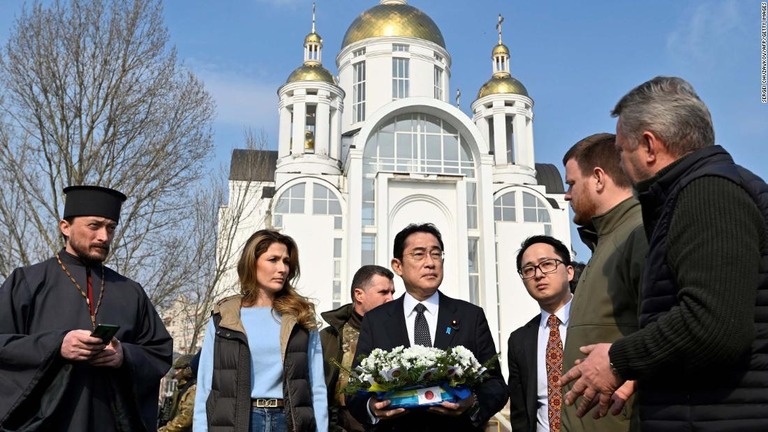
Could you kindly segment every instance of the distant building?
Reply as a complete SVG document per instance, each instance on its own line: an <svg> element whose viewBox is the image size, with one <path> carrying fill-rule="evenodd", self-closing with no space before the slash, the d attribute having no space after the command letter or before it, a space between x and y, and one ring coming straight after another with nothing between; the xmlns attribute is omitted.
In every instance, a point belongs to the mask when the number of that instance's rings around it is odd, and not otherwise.
<svg viewBox="0 0 768 432"><path fill-rule="evenodd" d="M162 309L160 315L167 330L173 337L173 345L174 357L178 354L195 354L201 347L205 328L204 326L196 336L194 332L194 314L197 310L189 305L187 299L182 298L173 300L167 308Z"/></svg>
<svg viewBox="0 0 768 432"><path fill-rule="evenodd" d="M297 240L301 255L300 291L317 301L318 313L350 301L348 286L355 271L363 264L390 265L394 235L411 222L432 222L442 231L445 244L445 278L441 290L447 295L463 299L484 307L498 346L505 353L507 334L539 312L516 274L515 256L523 239L536 234L550 234L570 245L569 215L564 197L563 181L555 165L534 163L533 101L523 84L510 74L510 51L502 42L500 17L497 45L492 46L489 79L477 92L470 117L450 102L451 57L440 29L429 16L402 0L383 0L351 22L336 58L337 78L322 65L323 44L314 24L304 41L304 63L292 72L278 90L279 136L278 151L237 150L233 153L230 180L230 204L221 211L222 220L233 217L233 208L249 207L236 236L236 250L254 230L268 226L282 230ZM238 285L234 269L220 284L220 297ZM254 160L273 164L266 169L253 169ZM396 296L404 290L397 277Z"/></svg>

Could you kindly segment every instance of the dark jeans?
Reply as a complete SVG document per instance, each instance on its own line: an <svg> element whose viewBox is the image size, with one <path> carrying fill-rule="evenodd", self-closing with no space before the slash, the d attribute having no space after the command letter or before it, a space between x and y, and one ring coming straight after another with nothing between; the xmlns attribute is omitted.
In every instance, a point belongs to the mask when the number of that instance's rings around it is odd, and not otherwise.
<svg viewBox="0 0 768 432"><path fill-rule="evenodd" d="M251 413L251 423L250 432L287 432L285 415L283 409L284 408L257 408L253 407Z"/></svg>

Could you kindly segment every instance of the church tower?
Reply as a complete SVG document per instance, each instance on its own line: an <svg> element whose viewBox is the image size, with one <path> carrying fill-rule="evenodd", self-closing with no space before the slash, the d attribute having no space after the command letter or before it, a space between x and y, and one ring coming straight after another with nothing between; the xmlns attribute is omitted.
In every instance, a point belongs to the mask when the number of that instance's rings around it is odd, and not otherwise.
<svg viewBox="0 0 768 432"><path fill-rule="evenodd" d="M498 42L492 51L492 77L480 88L477 98L472 104L473 120L480 130L494 156L493 182L500 183L536 184L533 137L533 102L523 84L510 74L510 51L502 41L502 27L503 17L499 15L497 26Z"/></svg>
<svg viewBox="0 0 768 432"><path fill-rule="evenodd" d="M311 32L304 39L304 63L290 74L285 84L278 89L279 103L279 135L277 173L296 172L300 171L306 174L339 174L341 154L340 141L340 129L343 106L344 92L336 83L332 75L322 64L322 39L315 29L315 7L313 3L312 24Z"/></svg>
<svg viewBox="0 0 768 432"><path fill-rule="evenodd" d="M342 122L342 134L351 135L360 130L376 112L391 103L410 98L427 98L448 102L451 62L442 33L437 25L426 13L408 4L406 0L380 0L379 4L365 11L354 20L344 35L341 49L336 59L340 87L346 90L345 109Z"/></svg>

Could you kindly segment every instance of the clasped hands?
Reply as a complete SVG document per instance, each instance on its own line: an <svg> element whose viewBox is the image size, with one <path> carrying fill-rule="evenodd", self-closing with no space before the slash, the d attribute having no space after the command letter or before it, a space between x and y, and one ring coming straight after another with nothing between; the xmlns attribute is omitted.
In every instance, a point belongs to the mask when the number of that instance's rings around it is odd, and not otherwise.
<svg viewBox="0 0 768 432"><path fill-rule="evenodd" d="M93 366L118 368L122 365L123 359L123 351L122 344L114 337L107 345L98 337L91 336L91 332L87 330L72 330L65 335L60 350L61 356L65 359L73 361L87 361Z"/></svg>
<svg viewBox="0 0 768 432"><path fill-rule="evenodd" d="M606 416L608 412L614 415L621 413L626 401L634 392L634 381L622 381L613 372L610 365L609 350L612 344L606 343L581 346L580 351L588 356L583 359L576 360L575 365L560 378L560 385L564 386L571 382L575 381L570 391L565 394L564 400L567 405L573 405L581 397L577 407L577 417L583 417L597 405L598 409L593 412L593 418L597 419Z"/></svg>

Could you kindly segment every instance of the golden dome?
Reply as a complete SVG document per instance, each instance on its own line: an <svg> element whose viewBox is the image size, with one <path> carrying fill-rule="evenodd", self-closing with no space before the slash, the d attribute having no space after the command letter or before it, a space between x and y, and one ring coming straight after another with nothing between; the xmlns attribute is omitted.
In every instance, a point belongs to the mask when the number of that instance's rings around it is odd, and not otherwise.
<svg viewBox="0 0 768 432"><path fill-rule="evenodd" d="M492 52L492 57L496 57L496 56L501 54L509 56L510 52L507 46L501 43L498 43L494 48Z"/></svg>
<svg viewBox="0 0 768 432"><path fill-rule="evenodd" d="M322 39L319 34L313 32L308 34L305 38L304 43L306 45L310 43L316 43L322 46Z"/></svg>
<svg viewBox="0 0 768 432"><path fill-rule="evenodd" d="M326 82L331 84L335 84L332 74L319 63L305 63L305 64L294 70L287 79L287 83L303 81L313 81Z"/></svg>
<svg viewBox="0 0 768 432"><path fill-rule="evenodd" d="M480 88L477 99L494 94L518 94L528 96L527 90L521 82L505 72L504 74L496 74Z"/></svg>
<svg viewBox="0 0 768 432"><path fill-rule="evenodd" d="M445 42L442 33L433 20L419 9L401 2L390 1L378 5L364 12L355 19L346 32L342 44L342 49L351 44L368 38L394 36L416 38L430 41L445 48Z"/></svg>

